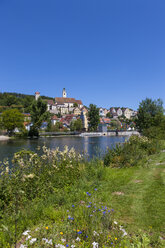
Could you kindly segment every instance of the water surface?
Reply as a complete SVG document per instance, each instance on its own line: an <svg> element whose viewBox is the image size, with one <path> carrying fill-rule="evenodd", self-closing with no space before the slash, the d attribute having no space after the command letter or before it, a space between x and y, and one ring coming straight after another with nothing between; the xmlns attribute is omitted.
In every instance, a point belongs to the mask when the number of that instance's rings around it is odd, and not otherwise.
<svg viewBox="0 0 165 248"><path fill-rule="evenodd" d="M9 158L10 161L14 153L20 151L21 149L25 149L35 151L38 146L42 146L45 145L50 148L54 150L57 146L61 150L63 150L65 145L66 145L70 148L74 147L76 151L80 152L81 153L86 153L88 154L90 158L94 156L100 156L106 151L107 147L111 148L113 147L118 143L123 143L127 138L128 140L128 136L118 136L112 137L108 136L90 137L68 136L64 136L60 137L48 137L44 138L40 137L39 139L20 139L14 140L0 141L0 158L1 162L4 158Z"/></svg>

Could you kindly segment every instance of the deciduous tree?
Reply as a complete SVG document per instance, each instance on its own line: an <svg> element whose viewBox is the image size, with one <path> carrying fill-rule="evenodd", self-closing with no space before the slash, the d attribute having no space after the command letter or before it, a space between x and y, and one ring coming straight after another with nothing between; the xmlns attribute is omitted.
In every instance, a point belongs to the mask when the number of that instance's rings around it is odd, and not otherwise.
<svg viewBox="0 0 165 248"><path fill-rule="evenodd" d="M4 111L2 114L2 125L4 129L8 129L7 130L10 135L12 135L15 128L21 129L23 128L23 124L24 118L23 114L21 113L16 109L11 109Z"/></svg>
<svg viewBox="0 0 165 248"><path fill-rule="evenodd" d="M98 127L98 125L100 121L99 112L99 108L95 107L97 106L93 104L90 104L88 113L89 121L89 127L90 131L96 131Z"/></svg>

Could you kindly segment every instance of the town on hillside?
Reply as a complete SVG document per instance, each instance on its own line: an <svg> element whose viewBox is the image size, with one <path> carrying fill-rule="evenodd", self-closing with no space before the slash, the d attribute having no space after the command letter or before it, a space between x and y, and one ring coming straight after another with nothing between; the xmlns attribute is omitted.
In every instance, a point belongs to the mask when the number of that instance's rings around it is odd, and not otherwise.
<svg viewBox="0 0 165 248"><path fill-rule="evenodd" d="M65 88L63 88L61 97L49 98L51 97L42 97L39 92L35 92L35 96L31 97L34 102L34 97L37 102L39 98L43 100L47 105L47 110L50 114L51 118L51 128L49 125L49 131L55 131L53 132L64 131L89 131L90 124L89 117L88 113L89 109L88 107L84 106L82 100L78 100L74 98L67 97L67 92ZM127 107L110 107L109 109L101 107L97 108L99 115L99 123L97 131L102 132L106 132L109 130L134 130L135 126L135 120L138 112ZM31 113L29 112L27 113L23 113L24 117L24 127L28 132L33 124L31 118ZM41 125L40 130L48 130L48 123L45 119ZM10 107L17 107L17 105L11 104ZM1 110L3 106L0 106Z"/></svg>

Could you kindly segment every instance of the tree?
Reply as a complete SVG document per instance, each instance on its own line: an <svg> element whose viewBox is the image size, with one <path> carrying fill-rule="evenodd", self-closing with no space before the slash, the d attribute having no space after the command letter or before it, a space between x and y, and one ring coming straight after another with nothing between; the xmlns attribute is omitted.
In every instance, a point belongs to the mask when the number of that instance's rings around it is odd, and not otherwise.
<svg viewBox="0 0 165 248"><path fill-rule="evenodd" d="M146 98L146 99L142 101L139 105L137 117L136 122L136 127L140 130L138 131L142 132L147 129L155 125L155 121L157 120L157 125L159 125L158 121L162 119L160 118L163 118L164 109L163 108L163 103L161 99L155 100L151 100L153 99ZM158 117L159 115L159 119Z"/></svg>
<svg viewBox="0 0 165 248"><path fill-rule="evenodd" d="M36 100L34 100L31 106L31 112L30 110L31 115L31 119L33 124L33 127L32 128L35 133L38 132L39 128L40 128L43 121L48 121L49 123L50 119L50 114L47 110L47 106L46 102L44 102L41 98L40 96L39 98L36 102ZM32 134L31 132L31 136L33 136Z"/></svg>
<svg viewBox="0 0 165 248"><path fill-rule="evenodd" d="M70 125L70 130L73 131L81 131L83 127L81 119L77 119L77 120L72 121Z"/></svg>
<svg viewBox="0 0 165 248"><path fill-rule="evenodd" d="M113 117L111 113L109 111L106 115L107 118L112 118Z"/></svg>
<svg viewBox="0 0 165 248"><path fill-rule="evenodd" d="M99 108L95 107L97 106L93 104L90 104L89 107L88 115L89 119L89 127L90 131L96 131L98 127L99 122L100 122L99 112Z"/></svg>
<svg viewBox="0 0 165 248"><path fill-rule="evenodd" d="M23 124L24 118L23 114L21 113L16 109L11 109L4 111L2 114L2 125L5 130L6 128L8 132L11 136L13 133L15 128L21 129L23 128Z"/></svg>

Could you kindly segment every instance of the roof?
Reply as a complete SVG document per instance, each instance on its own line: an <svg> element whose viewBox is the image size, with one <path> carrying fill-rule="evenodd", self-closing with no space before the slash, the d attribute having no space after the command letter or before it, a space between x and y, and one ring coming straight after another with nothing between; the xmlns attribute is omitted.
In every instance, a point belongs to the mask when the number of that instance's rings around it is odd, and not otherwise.
<svg viewBox="0 0 165 248"><path fill-rule="evenodd" d="M54 105L54 101L49 99L45 99L46 102L47 100L47 104L52 105Z"/></svg>
<svg viewBox="0 0 165 248"><path fill-rule="evenodd" d="M55 115L51 117L51 120L58 120L58 117Z"/></svg>
<svg viewBox="0 0 165 248"><path fill-rule="evenodd" d="M77 100L74 98L67 98L59 97L55 97L55 103L59 104L70 103L76 103L82 105L82 101L81 100Z"/></svg>

